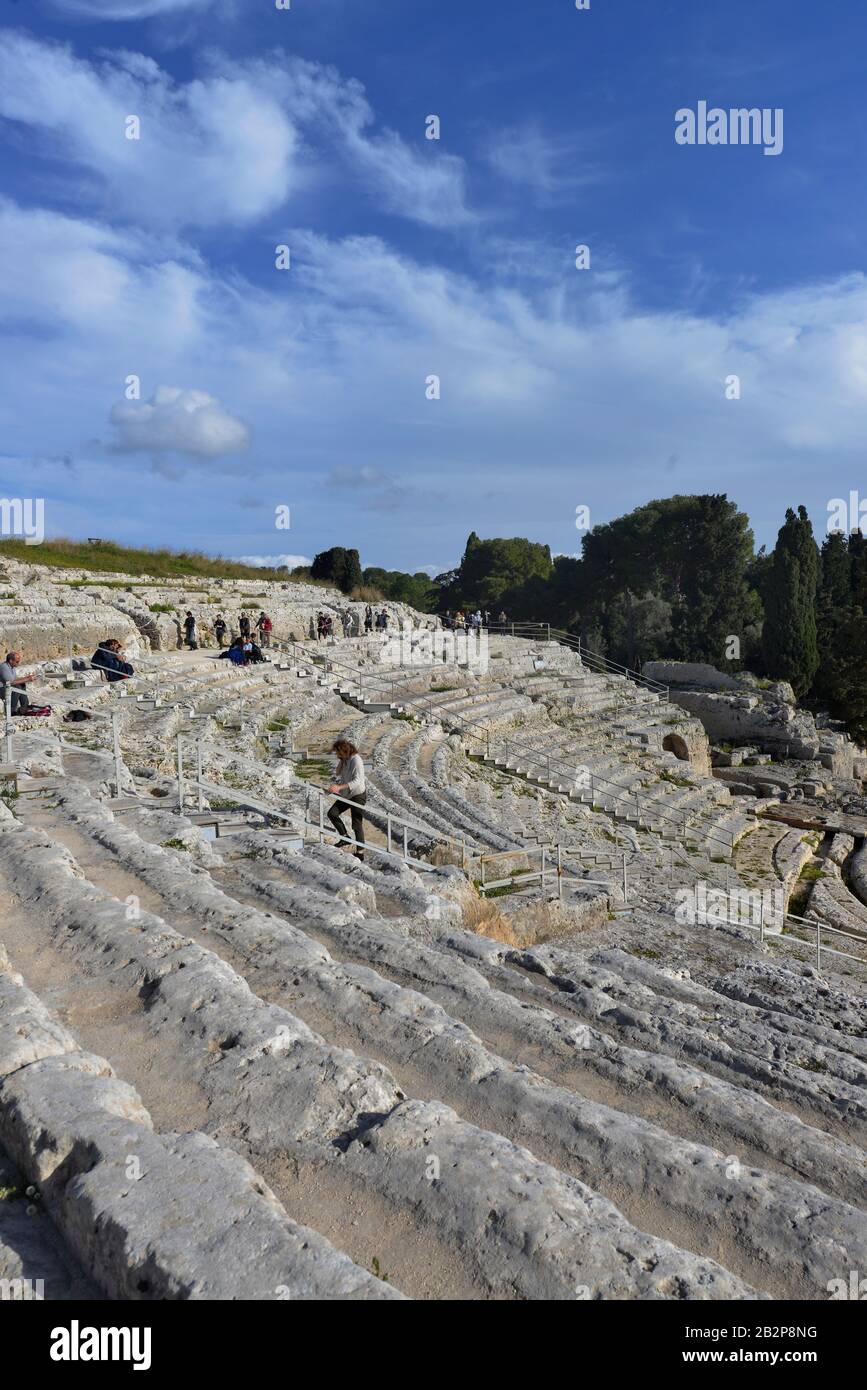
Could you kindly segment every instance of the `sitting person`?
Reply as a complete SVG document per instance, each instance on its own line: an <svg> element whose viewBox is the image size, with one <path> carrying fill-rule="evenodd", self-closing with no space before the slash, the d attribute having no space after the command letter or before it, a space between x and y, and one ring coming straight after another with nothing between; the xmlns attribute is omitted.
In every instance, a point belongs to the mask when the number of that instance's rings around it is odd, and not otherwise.
<svg viewBox="0 0 867 1390"><path fill-rule="evenodd" d="M5 708L7 688L11 689L11 713L15 715L28 713L30 707L28 696L24 687L33 677L18 676L17 670L23 654L19 651L11 651L7 653L5 661L0 662L0 715Z"/></svg>
<svg viewBox="0 0 867 1390"><path fill-rule="evenodd" d="M104 671L106 680L113 682L129 678L134 675L133 665L121 659L122 645L117 639L107 639L100 642L91 662L92 666Z"/></svg>
<svg viewBox="0 0 867 1390"><path fill-rule="evenodd" d="M243 637L238 637L232 643L227 654L228 658L233 664L244 665L248 665L249 657Z"/></svg>
<svg viewBox="0 0 867 1390"><path fill-rule="evenodd" d="M266 658L260 646L254 641L250 643L249 654L249 660L253 663L263 663L270 664L268 658Z"/></svg>

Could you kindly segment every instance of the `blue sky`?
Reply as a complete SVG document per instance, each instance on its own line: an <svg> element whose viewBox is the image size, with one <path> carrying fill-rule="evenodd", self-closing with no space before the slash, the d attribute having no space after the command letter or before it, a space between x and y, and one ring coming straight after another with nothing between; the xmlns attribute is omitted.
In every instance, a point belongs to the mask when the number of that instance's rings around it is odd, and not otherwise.
<svg viewBox="0 0 867 1390"><path fill-rule="evenodd" d="M293 0L288 11L267 0L5 0L0 11L0 127L4 174L0 207L0 493L45 497L48 532L195 548L239 556L308 556L332 544L359 545L363 563L437 571L458 562L467 534L529 536L570 554L580 547L574 509L587 505L593 525L670 492L727 491L751 516L758 541L772 543L786 507L805 502L821 531L829 499L866 489L867 319L863 7L788 0L685 4L662 0L593 0L587 12L567 0ZM783 109L784 150L773 158L756 146L678 146L674 112L698 105ZM291 508L291 530L275 529L275 507ZM590 245L590 269L575 269L577 244ZM425 139L427 116L440 117L440 140ZM275 268L278 245L290 247L291 269ZM740 377L740 399L726 399L726 378ZM140 139L125 138L128 116L140 118ZM125 382L138 377L141 399L127 399ZM440 399L426 398L430 376L440 377Z"/></svg>

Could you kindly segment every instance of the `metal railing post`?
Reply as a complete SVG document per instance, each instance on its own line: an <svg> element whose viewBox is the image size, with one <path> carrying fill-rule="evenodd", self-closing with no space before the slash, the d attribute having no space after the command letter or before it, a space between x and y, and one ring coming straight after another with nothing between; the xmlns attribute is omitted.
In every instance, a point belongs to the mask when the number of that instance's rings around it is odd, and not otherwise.
<svg viewBox="0 0 867 1390"><path fill-rule="evenodd" d="M541 882L541 891L543 898L546 890L546 850L545 846L541 846L541 870L540 874Z"/></svg>
<svg viewBox="0 0 867 1390"><path fill-rule="evenodd" d="M624 905L628 902L627 866L627 859L625 851L622 857L622 873L623 893Z"/></svg>
<svg viewBox="0 0 867 1390"><path fill-rule="evenodd" d="M322 844L324 836L324 800L323 795L320 791L318 794L319 802L319 812L318 816L319 822L319 844Z"/></svg>
<svg viewBox="0 0 867 1390"><path fill-rule="evenodd" d="M817 919L816 928L817 965L817 971L821 974L821 924Z"/></svg>
<svg viewBox="0 0 867 1390"><path fill-rule="evenodd" d="M180 812L183 812L185 796L184 777L183 758L182 735L178 733L177 740L177 769L178 791L178 808Z"/></svg>
<svg viewBox="0 0 867 1390"><path fill-rule="evenodd" d="M115 768L115 794L119 799L122 789L121 752L119 729L119 716L116 710L111 715L114 764Z"/></svg>
<svg viewBox="0 0 867 1390"><path fill-rule="evenodd" d="M563 895L563 882L562 859L562 847L559 841L557 847L557 866L558 888L558 898L562 903Z"/></svg>
<svg viewBox="0 0 867 1390"><path fill-rule="evenodd" d="M196 740L196 771L198 796L197 800L198 810L202 814L204 810L203 767L203 761L202 738Z"/></svg>
<svg viewBox="0 0 867 1390"><path fill-rule="evenodd" d="M404 824L403 831L403 854L404 860L407 860L409 856L408 837L408 827Z"/></svg>
<svg viewBox="0 0 867 1390"><path fill-rule="evenodd" d="M392 853L392 818L391 813L387 813L387 849L388 853Z"/></svg>
<svg viewBox="0 0 867 1390"><path fill-rule="evenodd" d="M12 711L12 692L11 685L7 684L5 688L4 702L5 706L4 754L6 763L11 763L13 759L13 734Z"/></svg>

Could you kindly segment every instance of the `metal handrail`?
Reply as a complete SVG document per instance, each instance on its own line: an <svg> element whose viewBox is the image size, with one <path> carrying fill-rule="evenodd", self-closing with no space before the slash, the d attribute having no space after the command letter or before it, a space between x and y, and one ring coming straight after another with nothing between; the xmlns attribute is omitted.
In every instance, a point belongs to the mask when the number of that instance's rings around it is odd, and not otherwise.
<svg viewBox="0 0 867 1390"><path fill-rule="evenodd" d="M682 836L686 839L688 823L687 817L676 818L667 811L655 806L651 809L644 807L635 792L627 794L632 796L639 825L643 814L659 819L675 827ZM562 764L552 760L550 755L538 756L529 747L511 741L524 761L546 767L549 774L552 768L555 772L564 773L569 781L573 781L573 773ZM452 710L447 713L447 722L455 723L485 739L490 756L490 731L482 728L477 721L469 720ZM622 795L623 787L595 773L590 773L589 790L592 796L597 786L601 789L610 788L616 793L622 793L614 798L625 803L627 798ZM730 854L734 848L734 834L727 838L715 832L708 832L707 839L711 842L725 847ZM418 673L400 680L390 677L380 677L378 684L390 686L392 695L396 685L405 685L409 680L418 680ZM363 672L342 662L332 661L331 665L340 667L354 676L360 686L362 677L375 674ZM428 699L428 717L433 719L440 708ZM509 740L503 740L508 761ZM417 704L423 706L425 702L423 693ZM324 658L311 654L313 660Z"/></svg>
<svg viewBox="0 0 867 1390"><path fill-rule="evenodd" d="M314 783L308 783L308 806L310 792L317 792L320 812L319 824L323 822L322 811L325 800L330 798L348 807L362 810L369 820L376 818L385 820L387 840L390 849L392 841L392 833L395 826L402 828L404 842L406 846L408 831L414 831L429 841L447 844L461 850L463 864L466 854L466 839L457 839L437 831L419 821L360 803L340 794L330 792Z"/></svg>
<svg viewBox="0 0 867 1390"><path fill-rule="evenodd" d="M818 919L803 917L787 912L784 920L796 922L800 926L806 926L816 931L816 954L817 968L820 972L822 952L850 960L863 966L867 964L867 958L822 945L822 932L830 933L836 936L857 942L867 948L867 936L861 936L832 926ZM765 938L763 926L758 929L762 931L762 940L778 940L785 939L775 934ZM790 935L786 940L791 943L799 940ZM809 947L810 942L799 942L802 946Z"/></svg>
<svg viewBox="0 0 867 1390"><path fill-rule="evenodd" d="M611 887L607 881L587 878L574 873L565 873L563 866L565 857L581 858L581 853L564 850L561 844L545 844L527 846L520 849L485 853L472 857L478 859L481 876L480 893L517 882L524 883L540 879L543 892L546 885L546 878L549 873L556 873L558 884L558 898L563 899L562 885L565 881L594 886ZM518 855L536 854L540 855L540 870L522 870L503 880L486 881L485 865L504 859L513 859ZM628 903L627 857L625 852L622 856L622 889L624 905ZM555 863L548 868L546 859L549 853L556 856Z"/></svg>
<svg viewBox="0 0 867 1390"><path fill-rule="evenodd" d="M607 671L624 676L656 693L663 694L667 700L669 693L669 687L646 676L634 669L610 659L588 649L580 637L542 622L526 622L522 623L490 624L486 630L491 633L522 637L526 635L538 636L544 631L547 640L568 646L578 652L581 658L591 665L595 662Z"/></svg>
<svg viewBox="0 0 867 1390"><path fill-rule="evenodd" d="M337 658L327 656L319 652L309 650L296 642L280 644L280 650L292 649L293 657L298 649L312 661L321 663L328 667L347 672L360 687L368 683L379 689L386 686L392 695L398 689L419 678L419 672L414 672L403 677L363 670Z"/></svg>
<svg viewBox="0 0 867 1390"><path fill-rule="evenodd" d="M544 767L549 780L552 772L564 774L567 781L574 781L574 771L551 758L550 754L538 755L532 749L513 740L502 739L506 761L508 761L510 744L525 762ZM662 820L675 827L686 839L688 820L685 815L682 821L657 806L647 807L639 799L637 793L631 792L614 798L626 804L630 795L640 824L642 815ZM465 719L462 715L452 712L448 718L472 731L473 735L484 738L489 756L491 746L490 731L475 721ZM597 787L603 789L610 788L616 793L624 793L622 785L595 773L589 773L589 785L587 789L592 797ZM727 838L715 832L708 832L707 840L723 846L731 853L734 847L733 834Z"/></svg>

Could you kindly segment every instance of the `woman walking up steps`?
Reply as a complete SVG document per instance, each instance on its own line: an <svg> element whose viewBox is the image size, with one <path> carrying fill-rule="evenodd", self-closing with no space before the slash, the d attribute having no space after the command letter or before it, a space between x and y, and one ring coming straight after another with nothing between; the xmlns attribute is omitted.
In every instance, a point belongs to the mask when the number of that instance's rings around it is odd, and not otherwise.
<svg viewBox="0 0 867 1390"><path fill-rule="evenodd" d="M349 807L352 830L352 839L355 843L354 856L363 862L365 842L362 807L366 802L366 785L363 761L356 747L347 739L337 739L331 750L339 757L333 783L327 789L338 797L328 811L328 819L341 836L344 843L348 839L342 813L344 808L341 798L345 798L356 804Z"/></svg>

